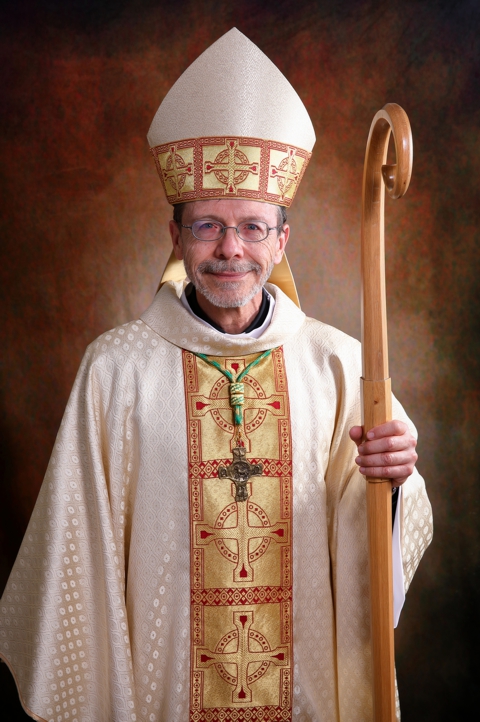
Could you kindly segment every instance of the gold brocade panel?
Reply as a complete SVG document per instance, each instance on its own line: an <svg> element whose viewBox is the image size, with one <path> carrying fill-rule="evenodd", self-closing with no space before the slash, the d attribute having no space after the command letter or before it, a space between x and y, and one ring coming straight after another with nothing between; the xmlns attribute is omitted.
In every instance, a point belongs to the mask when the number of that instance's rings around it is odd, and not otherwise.
<svg viewBox="0 0 480 722"><path fill-rule="evenodd" d="M207 137L185 139L153 147L151 151L168 201L173 204L212 198L241 198L264 201L290 207L312 154L301 148L265 139L237 137Z"/></svg>
<svg viewBox="0 0 480 722"><path fill-rule="evenodd" d="M184 351L183 356L188 432L191 547L191 665L190 720L197 722L285 721L291 719L293 670L292 638L292 459L288 396L282 349L276 349L248 372L242 380L245 385L242 441L248 463L262 465L264 469L247 480L247 501L235 501L236 489L233 480L219 477L219 469L232 465L232 452L238 446L229 399L229 381L221 372L190 352ZM257 355L238 358L214 358L223 368L238 376Z"/></svg>

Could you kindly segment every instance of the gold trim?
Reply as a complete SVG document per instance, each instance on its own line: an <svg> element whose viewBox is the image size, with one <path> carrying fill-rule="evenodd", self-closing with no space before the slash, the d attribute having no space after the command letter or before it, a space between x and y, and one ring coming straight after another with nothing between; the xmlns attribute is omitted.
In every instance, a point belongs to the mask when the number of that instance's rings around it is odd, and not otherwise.
<svg viewBox="0 0 480 722"><path fill-rule="evenodd" d="M204 199L243 198L289 207L295 195L311 156L310 152L292 145L266 139L243 137L222 136L185 139L153 147L151 150L168 202L174 204Z"/></svg>
<svg viewBox="0 0 480 722"><path fill-rule="evenodd" d="M300 308L301 307L295 283L286 255L284 253L281 262L275 266L268 281L278 287ZM172 251L164 270L157 291L161 288L163 284L169 281L174 281L176 282L185 280L186 276L185 269L182 261L177 259Z"/></svg>
<svg viewBox="0 0 480 722"><path fill-rule="evenodd" d="M236 430L232 423L228 379L216 369L200 360L191 351L182 351L188 435L188 468L190 505L191 615L190 721L199 722L222 719L226 722L256 720L279 722L291 719L293 657L292 610L292 453L288 398L283 353L278 347L260 365L252 365L258 358L257 354L216 359L225 371L235 376L250 369L245 376L244 446L236 448ZM239 498L234 476L222 472L231 462L232 442L234 458L257 469L245 485L246 498Z"/></svg>

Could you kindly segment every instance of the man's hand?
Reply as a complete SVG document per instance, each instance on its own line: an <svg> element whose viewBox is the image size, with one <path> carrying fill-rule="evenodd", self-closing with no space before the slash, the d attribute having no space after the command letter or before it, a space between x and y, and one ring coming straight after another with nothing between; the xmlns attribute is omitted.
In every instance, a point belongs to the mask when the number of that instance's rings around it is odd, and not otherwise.
<svg viewBox="0 0 480 722"><path fill-rule="evenodd" d="M362 426L354 426L350 431L350 437L357 445L359 454L355 460L360 468L360 472L366 476L391 480L393 487L401 486L412 473L418 457L415 450L416 442L405 423L394 419L372 429L367 434L366 440L362 443L363 431Z"/></svg>

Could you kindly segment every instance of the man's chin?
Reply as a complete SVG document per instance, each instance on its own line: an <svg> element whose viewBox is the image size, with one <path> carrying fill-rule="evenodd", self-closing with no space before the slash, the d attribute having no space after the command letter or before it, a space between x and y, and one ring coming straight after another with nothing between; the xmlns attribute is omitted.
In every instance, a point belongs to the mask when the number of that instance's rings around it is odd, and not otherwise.
<svg viewBox="0 0 480 722"><path fill-rule="evenodd" d="M245 289L243 283L239 282L230 282L227 287L213 288L199 284L195 289L200 293L213 305L220 308L236 308L244 306L261 290L262 286L258 283L249 289Z"/></svg>

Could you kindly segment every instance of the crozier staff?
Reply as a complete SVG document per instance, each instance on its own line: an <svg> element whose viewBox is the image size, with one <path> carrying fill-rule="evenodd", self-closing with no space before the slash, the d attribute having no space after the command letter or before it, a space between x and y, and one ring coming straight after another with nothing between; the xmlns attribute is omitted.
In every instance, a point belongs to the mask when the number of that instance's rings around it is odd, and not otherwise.
<svg viewBox="0 0 480 722"><path fill-rule="evenodd" d="M375 428L366 442L361 442L359 387L361 370L359 342L305 315L281 288L296 298L284 252L290 234L284 210L291 204L316 139L305 107L286 79L256 46L234 28L214 44L187 69L161 103L148 137L167 198L175 207L170 228L175 259L184 263L187 280L167 280L141 318L102 335L89 347L78 374L34 513L0 606L1 653L15 674L23 705L40 719L72 722L266 720L372 720L372 710L364 476L387 477L402 490L393 528L393 567L401 588L396 611L431 535L431 514L424 484L416 469L414 430L398 402L394 401L394 421ZM173 260L163 278L175 279L178 267Z"/></svg>

